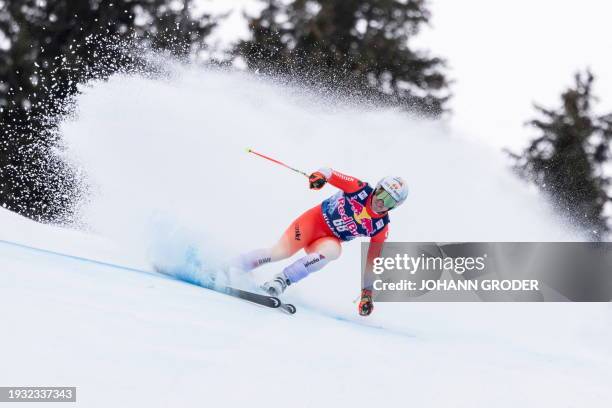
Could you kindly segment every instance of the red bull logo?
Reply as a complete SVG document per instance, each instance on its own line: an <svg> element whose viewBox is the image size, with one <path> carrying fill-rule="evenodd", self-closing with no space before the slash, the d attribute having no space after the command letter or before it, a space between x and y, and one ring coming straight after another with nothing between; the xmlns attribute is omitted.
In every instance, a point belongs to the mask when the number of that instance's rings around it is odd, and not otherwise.
<svg viewBox="0 0 612 408"><path fill-rule="evenodd" d="M338 228L339 227L349 231L354 237L360 236L357 225L355 222L354 218L349 216L344 209L345 201L343 197L338 200L338 212L341 218L339 220L334 221L334 225ZM337 225L336 221L338 221L344 225L341 226Z"/></svg>
<svg viewBox="0 0 612 408"><path fill-rule="evenodd" d="M372 219L367 210L366 207L356 200L349 197L349 202L353 213L353 217L357 223L359 223L366 231L369 237L374 231L374 227Z"/></svg>

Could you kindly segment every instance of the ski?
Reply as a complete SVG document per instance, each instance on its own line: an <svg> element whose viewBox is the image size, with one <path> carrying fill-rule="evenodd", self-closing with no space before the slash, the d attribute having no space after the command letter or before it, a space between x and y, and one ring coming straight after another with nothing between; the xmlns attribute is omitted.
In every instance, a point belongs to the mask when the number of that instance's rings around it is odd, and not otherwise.
<svg viewBox="0 0 612 408"><path fill-rule="evenodd" d="M279 308L289 314L295 314L297 310L294 304L284 303L278 298L273 296L260 294L226 286L221 288L216 289L214 290L222 293L258 304L272 308Z"/></svg>
<svg viewBox="0 0 612 408"><path fill-rule="evenodd" d="M214 283L210 286L193 280L181 279L171 274L165 272L162 268L154 267L155 272L156 272L169 277L210 290L244 300L267 307L282 310L290 314L296 314L296 308L294 305L287 303L283 303L278 297L247 291L229 286L214 286Z"/></svg>
<svg viewBox="0 0 612 408"><path fill-rule="evenodd" d="M281 303L280 308L286 312L293 315L294 314L295 314L297 310L295 306L293 304L285 303Z"/></svg>
<svg viewBox="0 0 612 408"><path fill-rule="evenodd" d="M268 307L273 308L277 308L281 307L282 303L277 297L269 296L251 292L227 286L226 287L216 288L212 289L218 292L222 293L254 303L262 305Z"/></svg>

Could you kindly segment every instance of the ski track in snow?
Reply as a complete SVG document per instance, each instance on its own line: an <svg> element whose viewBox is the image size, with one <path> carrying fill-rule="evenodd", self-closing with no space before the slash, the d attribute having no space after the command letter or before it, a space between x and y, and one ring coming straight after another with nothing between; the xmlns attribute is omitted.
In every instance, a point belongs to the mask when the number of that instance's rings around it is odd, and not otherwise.
<svg viewBox="0 0 612 408"><path fill-rule="evenodd" d="M458 140L441 124L422 122L399 113L333 105L298 89L274 84L250 75L210 71L176 65L174 78L164 81L122 76L81 87L76 118L65 121L61 128L68 158L87 173L96 193L82 215L94 234L35 223L0 208L0 308L4 327L0 336L0 385L78 386L76 407L263 406L287 404L297 407L372 404L442 407L610 407L612 309L609 304L378 303L371 318L358 317L353 299L359 292L359 244L345 244L343 257L287 291L285 298L299 308L294 317L152 272L152 264L179 267L200 260L211 271L240 252L273 243L292 219L333 192L309 192L304 179L244 154L245 147L253 147L308 171L327 165L374 182L387 173L400 173L410 182L412 194L403 208L392 214L391 239L401 241L533 241L578 240L582 237L554 216L547 204L508 173L499 154ZM266 265L252 275L259 283L287 264Z"/></svg>

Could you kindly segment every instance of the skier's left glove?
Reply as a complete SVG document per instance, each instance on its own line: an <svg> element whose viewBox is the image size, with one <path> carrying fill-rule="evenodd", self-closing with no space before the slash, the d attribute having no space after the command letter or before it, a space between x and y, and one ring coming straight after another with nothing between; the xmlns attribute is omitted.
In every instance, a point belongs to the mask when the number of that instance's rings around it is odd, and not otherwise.
<svg viewBox="0 0 612 408"><path fill-rule="evenodd" d="M318 190L324 187L324 185L327 183L327 179L324 174L318 171L316 171L309 176L309 183L310 189Z"/></svg>
<svg viewBox="0 0 612 408"><path fill-rule="evenodd" d="M372 291L367 289L362 289L361 295L361 299L358 307L359 309L359 314L362 316L369 316L372 312L374 308L372 297Z"/></svg>

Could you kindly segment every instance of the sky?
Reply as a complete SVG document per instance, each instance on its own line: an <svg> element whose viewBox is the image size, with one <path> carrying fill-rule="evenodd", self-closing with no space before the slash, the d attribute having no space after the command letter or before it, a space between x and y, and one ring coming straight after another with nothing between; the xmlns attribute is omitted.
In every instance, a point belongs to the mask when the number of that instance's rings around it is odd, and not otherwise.
<svg viewBox="0 0 612 408"><path fill-rule="evenodd" d="M600 101L595 110L612 113L612 28L609 24L612 4L599 0L568 1L540 0L491 1L483 0L429 0L432 20L412 42L414 46L447 59L447 75L453 82L451 89L453 97L449 104L452 114L449 119L454 132L466 138L483 142L494 147L521 149L536 133L524 123L535 117L534 102L547 107L559 107L561 92L572 84L575 71L591 68L596 78L594 89ZM258 0L200 0L203 8L214 13L232 11L229 17L214 33L213 40L222 45L249 35L241 13L255 14L260 6Z"/></svg>

